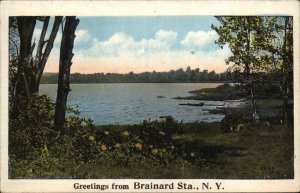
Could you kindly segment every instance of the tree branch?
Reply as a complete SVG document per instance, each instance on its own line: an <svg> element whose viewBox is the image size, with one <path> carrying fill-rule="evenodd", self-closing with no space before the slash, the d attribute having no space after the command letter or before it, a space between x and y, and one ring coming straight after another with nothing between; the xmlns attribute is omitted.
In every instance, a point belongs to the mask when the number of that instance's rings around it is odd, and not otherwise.
<svg viewBox="0 0 300 193"><path fill-rule="evenodd" d="M9 35L9 39L14 45L15 46L17 55L19 55L18 49L19 49L17 44Z"/></svg>

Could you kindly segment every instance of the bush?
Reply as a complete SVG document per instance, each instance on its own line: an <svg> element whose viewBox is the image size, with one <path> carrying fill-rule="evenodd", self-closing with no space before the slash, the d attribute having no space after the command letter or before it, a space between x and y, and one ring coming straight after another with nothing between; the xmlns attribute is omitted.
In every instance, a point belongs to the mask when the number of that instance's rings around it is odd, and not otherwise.
<svg viewBox="0 0 300 193"><path fill-rule="evenodd" d="M223 130L225 132L232 131L237 129L239 124L241 124L243 119L243 113L241 111L237 110L230 110L232 111L228 112L227 113L223 119L221 121L221 130Z"/></svg>
<svg viewBox="0 0 300 193"><path fill-rule="evenodd" d="M83 163L88 160L93 158L97 151L96 146L91 142L89 138L93 133L93 126L90 120L82 119L75 116L70 116L67 118L65 126L67 131L65 134L61 134L54 126L53 119L55 106L51 99L45 95L39 95L35 94L29 98L18 96L18 108L19 110L17 114L10 114L9 123L9 147L10 177L15 178L21 177L62 176L62 175L73 176Z"/></svg>
<svg viewBox="0 0 300 193"><path fill-rule="evenodd" d="M53 128L54 104L52 103L50 98L44 95L40 96L38 95L34 95L29 98L18 96L19 104L19 111L17 116L15 117L10 114L9 125L9 151L14 153L17 158L25 159L32 154L35 155L36 149L40 149L44 147L44 145L51 143L55 136L55 132Z"/></svg>

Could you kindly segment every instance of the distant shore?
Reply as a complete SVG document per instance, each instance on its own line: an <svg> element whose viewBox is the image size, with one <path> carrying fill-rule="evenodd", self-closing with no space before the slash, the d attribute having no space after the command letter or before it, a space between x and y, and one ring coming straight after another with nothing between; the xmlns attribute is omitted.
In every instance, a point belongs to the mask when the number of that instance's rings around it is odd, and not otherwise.
<svg viewBox="0 0 300 193"><path fill-rule="evenodd" d="M206 82L222 82L231 81L228 79L227 72L220 73L216 73L214 70L209 72L208 70L203 70L201 72L199 68L193 69L187 66L186 70L180 68L176 70L172 70L163 72L158 72L154 71L150 72L145 72L137 73L131 72L123 74L117 73L95 73L91 74L71 73L70 76L70 82L73 83L178 83L185 82L183 83ZM40 83L57 83L58 77L58 73L44 73Z"/></svg>
<svg viewBox="0 0 300 193"><path fill-rule="evenodd" d="M183 81L179 82L181 81L173 82L121 82L123 81L117 82L72 82L71 80L70 84L72 85L73 84L116 84L121 83L119 84L124 84L129 83L127 84L134 83L147 83L151 84L156 83L160 84L169 83L184 83L182 84L187 83L232 83L234 82L226 81L196 81L198 82L194 81L189 81L181 82ZM57 82L49 82L51 83L45 82L41 82L41 84L57 84Z"/></svg>

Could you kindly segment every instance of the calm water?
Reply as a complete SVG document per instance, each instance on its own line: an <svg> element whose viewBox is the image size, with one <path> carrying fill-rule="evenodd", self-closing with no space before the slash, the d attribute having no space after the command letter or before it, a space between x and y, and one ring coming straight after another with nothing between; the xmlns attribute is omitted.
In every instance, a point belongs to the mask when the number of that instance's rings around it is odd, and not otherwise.
<svg viewBox="0 0 300 193"><path fill-rule="evenodd" d="M72 84L71 87L72 91L69 93L68 104L78 109L83 117L89 117L94 120L94 124L130 124L139 123L145 120L154 120L159 119L160 116L166 116L170 115L179 121L188 122L202 121L207 122L219 121L224 117L221 115L212 115L203 109L215 108L215 105L223 104L222 102L210 101L205 101L205 106L182 106L178 103L198 103L202 101L174 100L176 99L171 99L178 96L186 96L191 95L187 92L203 88L211 88L222 84L220 83L162 83L158 84L152 83L110 83L108 84ZM42 84L39 91L48 95L55 100L56 95L57 85L53 84ZM157 96L165 96L165 98L157 98Z"/></svg>

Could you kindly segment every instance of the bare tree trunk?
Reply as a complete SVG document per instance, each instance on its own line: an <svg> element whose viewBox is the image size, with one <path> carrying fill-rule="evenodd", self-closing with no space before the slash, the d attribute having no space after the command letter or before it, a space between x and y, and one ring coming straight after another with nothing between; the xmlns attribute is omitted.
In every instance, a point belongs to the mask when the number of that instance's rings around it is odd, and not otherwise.
<svg viewBox="0 0 300 193"><path fill-rule="evenodd" d="M39 42L38 48L36 56L36 77L35 84L33 90L33 92L38 92L39 90L40 81L45 67L47 61L51 51L53 47L53 44L55 39L60 25L62 21L62 16L56 16L55 19L51 33L48 40L46 41L44 41L45 35L46 30L47 30L49 19L51 17L46 17L41 35ZM44 53L42 53L43 48L46 43L46 47Z"/></svg>
<svg viewBox="0 0 300 193"><path fill-rule="evenodd" d="M40 37L37 49L36 58L35 57L36 63L35 61L36 69L38 69L38 65L40 61L42 56L42 52L45 42L46 41L44 41L48 26L50 18L50 16L46 16L44 20L43 26Z"/></svg>
<svg viewBox="0 0 300 193"><path fill-rule="evenodd" d="M23 80L18 82L16 86L16 95L28 96L32 95L28 89L29 89L29 84L33 81L34 77L32 70L31 72L32 64L32 49L33 51L32 40L33 33L36 23L36 17L17 17L18 30L20 37L20 46L18 67L17 74L17 78Z"/></svg>
<svg viewBox="0 0 300 193"><path fill-rule="evenodd" d="M284 125L287 125L287 120L288 118L287 113L288 95L289 90L288 81L288 56L287 45L288 47L287 38L288 34L287 29L289 21L289 17L286 17L284 23L284 34L283 47L282 51L283 55L282 69L283 73L283 84L281 88L282 98L282 109L283 111L282 116L282 120Z"/></svg>
<svg viewBox="0 0 300 193"><path fill-rule="evenodd" d="M14 87L14 92L12 97L11 112L10 116L17 117L19 113L19 96L31 97L30 85L34 80L34 74L32 70L32 63L33 65L32 56L32 51L34 47L32 44L32 39L33 33L36 23L36 17L27 16L25 17L17 17L17 23L18 31L20 39L19 55L17 65L17 70L15 78L16 79Z"/></svg>
<svg viewBox="0 0 300 193"><path fill-rule="evenodd" d="M255 97L254 96L253 86L254 84L253 79L251 77L250 66L250 62L246 62L245 66L247 79L247 83L249 87L251 97L251 101L252 105L253 113L252 115L254 120L257 120L259 118L257 113ZM251 36L250 21L248 21L252 18L247 18L246 20L248 25L247 32L247 45L246 50L248 58L250 56L250 52Z"/></svg>
<svg viewBox="0 0 300 193"><path fill-rule="evenodd" d="M65 121L66 105L67 101L67 97L70 90L69 81L70 70L72 63L71 61L74 54L72 52L74 43L75 35L75 31L79 21L75 16L70 16L66 17L65 25L63 33L61 42L60 55L59 71L58 86L56 102L54 122L55 126L60 129L63 130L63 126Z"/></svg>

